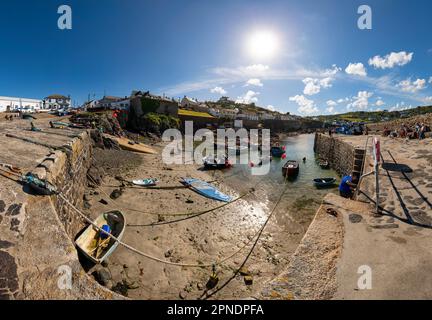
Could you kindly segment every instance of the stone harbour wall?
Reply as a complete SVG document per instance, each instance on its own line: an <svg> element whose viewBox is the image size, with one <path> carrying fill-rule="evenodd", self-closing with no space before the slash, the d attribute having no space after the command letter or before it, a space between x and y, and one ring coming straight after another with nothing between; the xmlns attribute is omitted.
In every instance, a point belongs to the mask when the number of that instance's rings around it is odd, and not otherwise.
<svg viewBox="0 0 432 320"><path fill-rule="evenodd" d="M316 133L315 137L314 148L315 153L321 158L328 160L332 168L341 175L346 175L350 174L353 170L354 164L354 146L339 139L320 133Z"/></svg>
<svg viewBox="0 0 432 320"><path fill-rule="evenodd" d="M124 298L99 285L93 278L86 274L80 263L74 243L75 236L85 225L81 217L56 196L42 196L33 194L28 188L8 179L3 179L0 189L0 299L66 299L70 300L83 299L124 299ZM16 153L20 150L31 151L28 157L34 164L26 166L27 170L52 183L77 207L81 209L85 187L87 183L87 174L92 162L92 141L88 131L78 132L77 136L55 150L16 140L6 139L0 135L10 152ZM51 142L60 141L60 137L50 135Z"/></svg>

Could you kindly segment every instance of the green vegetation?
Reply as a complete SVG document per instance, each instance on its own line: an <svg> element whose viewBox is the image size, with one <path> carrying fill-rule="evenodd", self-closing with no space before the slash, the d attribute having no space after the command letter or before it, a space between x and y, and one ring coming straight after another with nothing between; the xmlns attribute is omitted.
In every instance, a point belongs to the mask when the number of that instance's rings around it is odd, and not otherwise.
<svg viewBox="0 0 432 320"><path fill-rule="evenodd" d="M335 115L324 115L316 117L319 120L325 122L341 121L356 122L367 122L372 123L384 121L389 121L402 118L407 118L424 114L432 113L432 106L424 106L405 110L401 111L379 111L369 112L365 111L351 112L343 114Z"/></svg>
<svg viewBox="0 0 432 320"><path fill-rule="evenodd" d="M155 99L147 98L143 96L142 98L141 96L141 103L142 109L144 113L152 113L156 112L160 105L160 103L159 101Z"/></svg>
<svg viewBox="0 0 432 320"><path fill-rule="evenodd" d="M148 113L142 117L142 127L150 131L157 132L162 132L166 130L172 128L176 128L177 130L180 126L180 120L177 118L172 116L161 114L152 113Z"/></svg>

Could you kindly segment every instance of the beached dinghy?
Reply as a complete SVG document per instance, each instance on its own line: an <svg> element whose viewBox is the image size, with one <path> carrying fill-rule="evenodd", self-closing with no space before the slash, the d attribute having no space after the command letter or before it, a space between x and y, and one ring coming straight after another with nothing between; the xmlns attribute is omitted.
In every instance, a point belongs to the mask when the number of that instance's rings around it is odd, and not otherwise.
<svg viewBox="0 0 432 320"><path fill-rule="evenodd" d="M317 178L312 181L314 181L314 185L319 188L325 187L329 187L333 186L336 182L336 178Z"/></svg>
<svg viewBox="0 0 432 320"><path fill-rule="evenodd" d="M156 186L158 182L158 179L153 178L149 178L147 179L142 179L134 180L131 182L135 185L141 186L145 187Z"/></svg>
<svg viewBox="0 0 432 320"><path fill-rule="evenodd" d="M223 169L231 167L231 163L229 161L227 157L212 157L211 156L203 158L203 163L205 168L208 169Z"/></svg>
<svg viewBox="0 0 432 320"><path fill-rule="evenodd" d="M294 177L298 175L299 171L299 165L298 161L294 160L288 160L285 164L282 169L283 175L287 177Z"/></svg>
<svg viewBox="0 0 432 320"><path fill-rule="evenodd" d="M277 157L277 158L281 157L285 154L286 150L285 151L284 147L277 146L273 146L272 148L271 146L270 152L273 157Z"/></svg>
<svg viewBox="0 0 432 320"><path fill-rule="evenodd" d="M206 182L199 179L191 178L182 178L182 183L201 195L214 200L225 202L229 202L232 200L231 196L225 194L220 191L216 188L210 184Z"/></svg>
<svg viewBox="0 0 432 320"><path fill-rule="evenodd" d="M127 138L120 137L116 137L111 135L105 135L109 138L113 140L118 142L119 146L124 150L141 153L153 154L157 154L157 152L152 148L144 144L134 142Z"/></svg>
<svg viewBox="0 0 432 320"><path fill-rule="evenodd" d="M78 238L75 243L78 248L88 259L97 264L101 263L111 255L118 246L118 242L114 240L104 233L100 231L91 225L90 224ZM102 214L94 220L94 224L120 240L122 239L125 230L126 222L124 215L119 211L111 211Z"/></svg>
<svg viewBox="0 0 432 320"><path fill-rule="evenodd" d="M323 169L329 169L330 166L328 161L326 160L319 160L318 165L319 163L319 166Z"/></svg>

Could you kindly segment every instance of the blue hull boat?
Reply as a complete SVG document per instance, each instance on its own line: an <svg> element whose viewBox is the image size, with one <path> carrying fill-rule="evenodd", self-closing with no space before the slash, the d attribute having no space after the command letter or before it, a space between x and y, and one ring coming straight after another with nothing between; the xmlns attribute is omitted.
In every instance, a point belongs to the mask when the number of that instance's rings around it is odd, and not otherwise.
<svg viewBox="0 0 432 320"><path fill-rule="evenodd" d="M225 202L229 202L232 200L231 196L225 194L220 191L212 185L206 182L199 179L191 178L182 178L182 183L190 188L199 194L205 197L215 200Z"/></svg>

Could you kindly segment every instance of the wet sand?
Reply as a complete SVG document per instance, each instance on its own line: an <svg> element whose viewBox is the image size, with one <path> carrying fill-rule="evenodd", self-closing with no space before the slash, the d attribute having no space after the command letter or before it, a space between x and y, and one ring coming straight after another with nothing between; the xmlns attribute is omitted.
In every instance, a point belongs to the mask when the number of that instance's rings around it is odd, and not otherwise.
<svg viewBox="0 0 432 320"><path fill-rule="evenodd" d="M249 190L250 184L234 189L229 187L227 181L231 179L237 179L237 184L242 179L213 171L201 171L197 165L163 165L160 155L133 155L141 158L141 163L125 172L111 172L105 176L102 186L95 190L89 189L86 198L91 206L88 212L93 219L102 212L118 209L125 213L128 225L144 225L127 227L123 241L144 252L163 260L179 263L198 264L210 264L231 255L245 245L261 227L274 205L275 199L284 189L284 185L275 184L272 190L268 191L268 185L257 185L255 192L238 201L225 207L197 217L174 223L150 226L151 223L163 223L181 218L166 216L171 213L196 212L220 206L223 203L205 198L182 186L179 181L181 177L189 176L208 181L219 180L213 183L222 191L236 198ZM307 229L319 204L313 204L305 197L306 204L299 202L293 211L294 203L281 203L265 230L260 240L245 266L253 278L253 285L247 285L243 276L239 274L225 287L212 297L218 299L245 298L253 296L260 291L263 284L278 275L285 267ZM211 268L198 268L171 266L135 254L120 246L107 261L106 269L112 278L106 285L110 287L123 288L128 287L127 296L134 299L196 299L202 297L206 290L206 285L211 273ZM138 178L158 178L160 182L159 186L178 186L173 189L157 189L125 188L123 193L115 202L107 196L121 183L114 178L120 174L126 181ZM251 247L251 242L247 247L217 268L220 285L230 278L243 262ZM103 267L98 265L88 273ZM107 200L108 205L101 203L101 199ZM129 209L141 210L145 212L137 212ZM161 151L162 145L156 146Z"/></svg>

